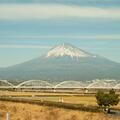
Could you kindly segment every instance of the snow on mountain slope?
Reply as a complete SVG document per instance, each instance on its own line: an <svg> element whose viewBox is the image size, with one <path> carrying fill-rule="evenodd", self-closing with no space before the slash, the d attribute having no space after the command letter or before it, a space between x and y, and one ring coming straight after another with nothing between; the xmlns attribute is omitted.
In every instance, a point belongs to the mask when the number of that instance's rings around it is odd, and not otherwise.
<svg viewBox="0 0 120 120"><path fill-rule="evenodd" d="M70 56L71 58L76 57L76 58L85 57L95 57L93 55L88 53L84 51L69 44L63 44L65 43L62 44L55 47L49 51L48 52L46 56L47 57L53 57L66 56Z"/></svg>

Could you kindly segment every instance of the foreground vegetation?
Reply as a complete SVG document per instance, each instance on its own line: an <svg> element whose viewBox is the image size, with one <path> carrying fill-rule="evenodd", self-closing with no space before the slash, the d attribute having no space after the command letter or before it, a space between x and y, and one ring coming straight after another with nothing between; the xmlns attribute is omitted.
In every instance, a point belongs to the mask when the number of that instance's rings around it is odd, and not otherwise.
<svg viewBox="0 0 120 120"><path fill-rule="evenodd" d="M102 108L103 108L103 110L108 112L109 114L110 112L110 107L118 104L119 102L119 94L118 96L112 88L109 92L110 93L105 93L102 91L98 91L96 95L97 104Z"/></svg>
<svg viewBox="0 0 120 120"><path fill-rule="evenodd" d="M4 97L17 97L15 98L19 97L19 98L21 97L33 99L38 100L45 101L60 102L62 99L64 103L72 103L81 104L90 105L97 106L97 102L95 96L87 95L74 94L64 93L59 93L49 92L51 93L47 92L25 92L9 91L0 91L0 98L1 96ZM112 106L119 109L120 109L120 101L117 106Z"/></svg>
<svg viewBox="0 0 120 120"><path fill-rule="evenodd" d="M100 97L98 91L98 99L96 100L95 96L83 95L79 94L63 93L57 93L53 92L49 93L45 92L25 92L7 91L0 91L0 120L5 120L6 114L7 113L11 114L10 115L10 120L120 120L120 112L117 112L115 112L119 114L107 114L103 112L101 108L102 106L105 107L106 103L107 103L107 107L109 107L108 105L112 105L116 105L114 100L117 100L114 95L116 94L111 93L109 97L107 92L107 94L106 93L102 94L102 96L107 95L107 99L108 98L110 98L110 103L108 104L106 97ZM111 108L115 110L115 111L119 110L120 111L120 104L118 104L115 108L114 106ZM112 100L111 98L115 98L115 99ZM97 103L101 103L99 104L97 106Z"/></svg>
<svg viewBox="0 0 120 120"><path fill-rule="evenodd" d="M89 112L74 110L59 108L43 106L29 104L27 103L22 103L10 102L0 101L0 120L5 120L6 114L7 111L10 115L10 120L119 120L120 118L107 115L108 114L100 113Z"/></svg>

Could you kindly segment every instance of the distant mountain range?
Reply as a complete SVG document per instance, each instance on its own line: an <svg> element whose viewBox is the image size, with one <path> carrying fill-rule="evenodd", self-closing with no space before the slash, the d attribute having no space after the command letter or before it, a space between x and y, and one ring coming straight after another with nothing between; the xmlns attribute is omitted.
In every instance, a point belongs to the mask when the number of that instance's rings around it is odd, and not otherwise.
<svg viewBox="0 0 120 120"><path fill-rule="evenodd" d="M120 64L112 61L104 57L98 56L100 55L95 55L75 47L69 44L60 44L51 49L45 54L35 59L19 64L9 67L0 69L0 77L1 79L5 79L11 81L11 80L16 81L14 80L21 81L34 79L39 80L44 80L54 82L58 82L66 80L85 81L97 79L113 79L120 80Z"/></svg>

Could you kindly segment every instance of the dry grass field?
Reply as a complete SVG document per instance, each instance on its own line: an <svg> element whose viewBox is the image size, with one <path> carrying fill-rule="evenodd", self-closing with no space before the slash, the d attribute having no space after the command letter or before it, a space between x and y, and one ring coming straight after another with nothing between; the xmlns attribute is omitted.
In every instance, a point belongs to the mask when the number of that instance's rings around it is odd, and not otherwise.
<svg viewBox="0 0 120 120"><path fill-rule="evenodd" d="M5 96L9 97L7 96L23 97L27 97L31 99L35 99L45 101L61 102L61 98L63 101L63 102L68 103L74 103L79 104L92 105L96 106L97 104L96 105L96 100L94 96L92 96L82 95L82 96L78 94L62 93L56 93L52 92L48 93L40 92L23 92L7 91L0 91L0 96ZM120 109L120 103L116 106L113 107L118 108Z"/></svg>
<svg viewBox="0 0 120 120"><path fill-rule="evenodd" d="M6 113L8 112L10 115L10 120L120 120L120 115L118 116L112 115L108 115L104 113L98 113L83 111L75 110L60 108L44 106L32 104L24 103L10 102L0 101L0 120L6 120ZM86 96L77 94L63 93L52 93L34 92L24 92L6 91L0 91L0 96L12 97L23 98L39 100L45 101L60 102L62 101L59 100L63 99L63 101L62 102L67 103L82 104L87 105L91 105L96 106L96 100L94 96ZM115 107L120 109L120 103Z"/></svg>
<svg viewBox="0 0 120 120"><path fill-rule="evenodd" d="M0 101L0 120L5 120L7 111L10 115L10 120L120 120L120 118L116 117L112 117L106 114L102 113L82 112L84 111L70 110L61 108L57 108L44 106L34 105L25 103L21 103L9 102Z"/></svg>

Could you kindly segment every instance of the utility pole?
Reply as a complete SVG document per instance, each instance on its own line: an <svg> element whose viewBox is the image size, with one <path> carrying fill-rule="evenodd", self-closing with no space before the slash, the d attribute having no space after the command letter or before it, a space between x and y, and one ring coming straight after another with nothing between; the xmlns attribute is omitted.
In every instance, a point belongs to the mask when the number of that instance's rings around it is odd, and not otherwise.
<svg viewBox="0 0 120 120"><path fill-rule="evenodd" d="M6 114L6 120L10 120L10 116L8 112Z"/></svg>

